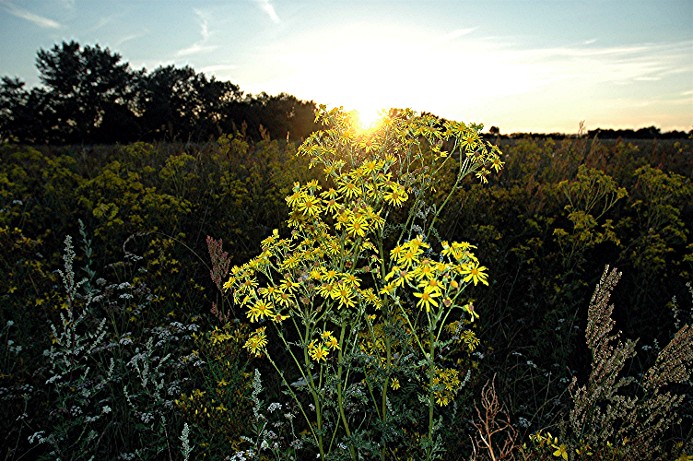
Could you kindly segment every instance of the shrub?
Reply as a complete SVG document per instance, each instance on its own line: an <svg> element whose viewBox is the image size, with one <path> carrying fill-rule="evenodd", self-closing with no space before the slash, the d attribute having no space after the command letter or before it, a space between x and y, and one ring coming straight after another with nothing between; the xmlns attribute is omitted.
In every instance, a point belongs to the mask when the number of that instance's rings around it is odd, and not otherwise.
<svg viewBox="0 0 693 461"><path fill-rule="evenodd" d="M561 426L559 439L541 431L532 437L538 447L547 447L556 456L566 459L598 459L602 460L661 459L665 454L664 437L669 429L682 421L677 411L687 396L680 391L690 388L690 368L693 361L693 326L685 325L678 330L671 340L659 353L654 364L639 378L623 375L628 363L636 354L635 341L621 339L620 332L613 333L615 322L612 318L614 306L609 303L610 296L620 277L620 273L607 267L595 291L589 306L586 341L592 356L592 370L586 382L580 386L577 378L573 378L570 388L574 406ZM692 447L688 446L684 450L690 451Z"/></svg>
<svg viewBox="0 0 693 461"><path fill-rule="evenodd" d="M131 320L134 311L146 314L152 296L146 287L126 281L110 284L92 270L88 257L83 264L86 277L78 280L74 266L76 258L71 236L65 238L64 267L58 271L65 293L49 323L50 346L44 350L43 360L35 365L37 374L45 383L44 393L33 398L44 400L44 418L31 415L31 425L35 430L28 440L46 448L39 459L149 459L161 457L172 459L180 422L173 400L180 395L187 379L185 369L191 365L182 356L190 354L191 336L199 328L195 323L164 322L150 328ZM90 241L82 229L85 256L91 256Z"/></svg>

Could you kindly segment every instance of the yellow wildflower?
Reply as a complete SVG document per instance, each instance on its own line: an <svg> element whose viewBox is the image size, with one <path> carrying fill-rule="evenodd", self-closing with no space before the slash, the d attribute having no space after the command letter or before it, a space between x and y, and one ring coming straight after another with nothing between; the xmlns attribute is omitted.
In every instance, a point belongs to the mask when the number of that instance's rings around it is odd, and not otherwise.
<svg viewBox="0 0 693 461"><path fill-rule="evenodd" d="M563 458L564 460L568 460L568 453L565 444L561 444L559 445L553 445L553 448L557 449L553 452L553 456L560 458Z"/></svg>
<svg viewBox="0 0 693 461"><path fill-rule="evenodd" d="M439 291L441 291L443 287L442 283L437 279L435 278L431 278L427 280L422 280L418 285L419 288L424 288L429 287L434 290Z"/></svg>
<svg viewBox="0 0 693 461"><path fill-rule="evenodd" d="M408 198L408 195L405 189L401 185L392 183L390 186L390 190L384 194L384 198L386 202L392 205L400 207Z"/></svg>
<svg viewBox="0 0 693 461"><path fill-rule="evenodd" d="M500 170L504 164L505 163L501 161L499 157L496 156L492 161L491 166L496 172L499 172Z"/></svg>
<svg viewBox="0 0 693 461"><path fill-rule="evenodd" d="M328 340L329 338L333 336L333 335L332 331L328 330L324 330L321 334L321 338L324 340Z"/></svg>
<svg viewBox="0 0 693 461"><path fill-rule="evenodd" d="M402 267L406 269L410 268L418 262L416 251L412 249L408 249L407 251L403 253L399 259L397 260L397 264L401 265Z"/></svg>
<svg viewBox="0 0 693 461"><path fill-rule="evenodd" d="M255 330L255 331L249 338L246 342L243 347L253 354L259 357L262 355L262 352L268 343L265 331L266 327L262 327Z"/></svg>
<svg viewBox="0 0 693 461"><path fill-rule="evenodd" d="M461 265L461 271L462 275L466 275L463 282L468 282L472 281L476 287L479 281L488 287L487 274L483 272L487 269L485 266L480 266L478 262L475 261Z"/></svg>
<svg viewBox="0 0 693 461"><path fill-rule="evenodd" d="M363 215L353 215L350 216L346 224L346 230L348 235L352 237L365 237L366 233L368 229L368 223Z"/></svg>
<svg viewBox="0 0 693 461"><path fill-rule="evenodd" d="M414 296L418 298L417 307L426 309L426 312L430 312L431 306L437 307L439 304L434 298L441 296L440 291L436 291L429 287L425 287L422 292L415 292Z"/></svg>
<svg viewBox="0 0 693 461"><path fill-rule="evenodd" d="M335 337L330 333L332 332L325 332L330 334L326 336L324 332L322 336L324 341L324 345L329 349L331 350L340 349L339 343L336 337Z"/></svg>
<svg viewBox="0 0 693 461"><path fill-rule="evenodd" d="M343 184L338 190L338 192L343 194L347 198L354 198L359 197L362 193L362 189L353 182L349 181Z"/></svg>
<svg viewBox="0 0 693 461"><path fill-rule="evenodd" d="M327 356L329 352L325 345L322 344L318 345L313 345L312 350L309 345L309 354L312 359L318 362L321 361L325 361Z"/></svg>
<svg viewBox="0 0 693 461"><path fill-rule="evenodd" d="M414 271L414 275L418 280L422 280L424 278L429 278L433 277L434 273L434 267L429 259L424 259L416 268Z"/></svg>
<svg viewBox="0 0 693 461"><path fill-rule="evenodd" d="M318 215L321 209L320 204L320 198L310 195L304 194L303 200L298 202L297 205L298 210L302 212L305 215L309 216L314 217Z"/></svg>
<svg viewBox="0 0 693 461"><path fill-rule="evenodd" d="M339 302L339 308L344 307L351 307L355 306L354 297L354 292L352 288L347 284L342 282L337 285L331 294L332 298Z"/></svg>
<svg viewBox="0 0 693 461"><path fill-rule="evenodd" d="M479 316L474 307L473 301L470 301L462 308L470 315L471 319L470 321L473 322L474 320L479 318Z"/></svg>
<svg viewBox="0 0 693 461"><path fill-rule="evenodd" d="M272 303L267 302L263 299L258 299L256 303L250 306L246 315L250 320L252 322L256 322L260 319L264 317L269 317L275 314L272 311Z"/></svg>

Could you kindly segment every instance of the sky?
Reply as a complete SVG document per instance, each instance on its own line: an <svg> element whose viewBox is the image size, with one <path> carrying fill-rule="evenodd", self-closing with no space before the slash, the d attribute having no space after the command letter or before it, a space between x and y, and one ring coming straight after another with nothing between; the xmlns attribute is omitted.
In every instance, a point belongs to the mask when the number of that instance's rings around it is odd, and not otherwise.
<svg viewBox="0 0 693 461"><path fill-rule="evenodd" d="M499 127L501 132L576 133L582 121L586 129L659 127L664 131L693 129L693 0L487 0L481 1L395 0L0 0L0 76L18 77L32 87L40 84L35 66L36 52L73 39L83 45L99 45L121 55L132 68L152 70L163 65L191 66L198 72L237 84L246 93L291 94L301 99L361 112L366 119L382 109L408 107L450 119Z"/></svg>

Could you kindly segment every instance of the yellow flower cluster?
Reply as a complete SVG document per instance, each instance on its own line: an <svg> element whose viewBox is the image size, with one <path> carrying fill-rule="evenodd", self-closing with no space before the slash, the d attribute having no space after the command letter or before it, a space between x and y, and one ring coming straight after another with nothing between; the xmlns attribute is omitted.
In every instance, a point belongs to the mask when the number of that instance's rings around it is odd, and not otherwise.
<svg viewBox="0 0 693 461"><path fill-rule="evenodd" d="M189 417L197 420L201 420L213 418L217 419L221 418L226 422L230 422L230 417L228 414L228 409L217 395L217 397L206 396L207 392L199 389L194 389L189 395L185 393L181 394L180 398L174 400L174 404Z"/></svg>
<svg viewBox="0 0 693 461"><path fill-rule="evenodd" d="M233 267L224 286L250 322L261 324L242 346L253 356L267 354L268 339L265 326L272 323L277 329L277 337L286 347L303 344L304 362L331 364L330 353L343 347L328 328L343 328L345 323L359 329L352 338L358 338L357 348L381 360L374 360L375 367L386 364L384 322L398 322L414 336L420 333L420 325L410 322L404 308L398 315L386 306L393 300L400 305L402 299L412 300L421 312L431 313L442 323L451 309L458 308L472 321L478 317L470 300L460 302L465 286L488 285L488 275L473 253L474 246L465 242L441 242L437 256L426 236L420 235L397 244L389 253L385 248L386 218L400 214L399 209L416 205L424 193L434 190L452 162L459 162L458 176L475 173L484 182L490 170L502 167L497 148L481 140L478 134L480 127L444 121L428 115L418 116L408 110L386 119L379 129L364 136L349 128L349 120L339 111L322 111L317 116L333 128L314 133L299 149L299 154L309 157L311 167L320 166L327 177L324 182L295 183L287 197L289 237L281 238L277 229L262 242L260 254L243 265ZM461 384L457 369L436 367L434 382L430 390L438 406L446 406L453 400ZM284 326L295 325L301 342L288 343L279 324L290 318ZM470 329L457 332L470 352L478 346L478 339ZM389 387L399 389L399 381L394 377ZM387 346L397 347L391 338Z"/></svg>
<svg viewBox="0 0 693 461"><path fill-rule="evenodd" d="M223 286L251 324L259 326L247 339L242 347L255 356L269 355L270 362L281 375L279 364L295 367L306 380L318 418L313 431L313 421L306 421L322 455L323 445L320 408L334 393L324 392L323 385L334 386L345 432L349 433L350 418L345 417L341 393L356 379L384 388L378 390L385 398L387 386L405 397L426 390L430 412L453 401L462 385L458 366L449 369L455 358L449 344L457 343L459 350L473 351L480 342L472 330L463 328L478 317L471 300L462 298L466 287L489 284L486 268L480 264L470 243L432 241L441 210L459 187L461 179L474 173L483 183L490 171L502 167L498 149L480 138L481 126L450 122L428 115L417 115L407 110L395 112L367 135L352 128L348 116L339 110L329 111L322 109L316 119L329 128L313 133L299 149L299 155L308 156L311 167L321 167L326 180L295 183L287 197L289 234L283 239L276 230L262 242L260 254L243 265L233 267ZM441 206L429 207L423 202L436 201L438 185L446 184L451 178L454 183ZM446 322L460 317L451 339L440 339ZM281 344L269 348L266 327L274 326L272 337ZM287 352L289 360L278 362L272 356L275 352ZM319 365L319 380L313 380L315 366ZM384 397L381 416L388 413ZM403 390L399 380L407 377Z"/></svg>
<svg viewBox="0 0 693 461"><path fill-rule="evenodd" d="M213 330L207 333L208 339L211 343L212 346L216 346L216 345L231 341L238 341L240 336L238 330L221 329L215 326ZM195 334L193 336L194 339L198 339L199 335Z"/></svg>
<svg viewBox="0 0 693 461"><path fill-rule="evenodd" d="M317 362L325 361L330 351L340 349L339 342L333 335L331 331L326 330L321 333L320 340L313 340L308 345L308 352L311 359Z"/></svg>
<svg viewBox="0 0 693 461"><path fill-rule="evenodd" d="M332 162L330 170L335 186L323 191L316 180L303 185L296 183L286 201L291 210L288 225L295 229L290 239L281 239L276 231L262 242L262 253L244 265L233 267L224 288L232 291L234 301L246 309L246 316L252 322L260 322L267 319L278 323L295 314L302 315L309 306L317 307L317 300L330 301L337 309L351 308L360 303L380 308L380 299L371 287L362 288L352 266L360 262L365 265L357 272L368 272L379 264L376 248L371 240L374 234L382 231L385 220L381 215L386 205L401 206L409 196L403 186L392 179L392 174L387 171L394 162L394 157L387 160L368 160L347 172L343 161ZM348 267L344 267L344 257L350 258Z"/></svg>
<svg viewBox="0 0 693 461"><path fill-rule="evenodd" d="M265 330L266 330L266 327L261 327L257 329L251 335L246 342L243 347L256 356L260 357L265 350L268 343Z"/></svg>
<svg viewBox="0 0 693 461"><path fill-rule="evenodd" d="M309 306L324 306L324 301L328 301L338 309L354 307L358 302L379 309L380 300L371 287L362 287L360 278L349 268L331 267L325 264L325 260L349 250L355 244L351 237L360 238L361 231L372 229L374 220L366 217L348 219L346 233L339 237L332 236L325 230L305 231L305 238L297 242L293 239L280 239L277 231L262 242L262 253L244 265L233 267L224 288L232 290L234 301L246 309L246 316L253 323L267 319L279 323L295 314L302 315ZM359 242L359 256L373 254L376 248L368 239ZM363 219L363 227L358 227L358 219ZM357 215L350 211L341 214ZM368 272L365 267L359 272Z"/></svg>
<svg viewBox="0 0 693 461"><path fill-rule="evenodd" d="M552 452L554 457L568 460L570 451L568 447L565 443L560 443L558 437L554 436L549 432L540 431L530 435L530 439L535 445L541 449L547 449ZM594 454L592 448L588 445L582 445L581 447L574 450L577 455L580 456L592 457ZM607 449L613 450L613 444L607 441ZM623 441L624 446L628 441L627 439Z"/></svg>
<svg viewBox="0 0 693 461"><path fill-rule="evenodd" d="M451 368L442 369L436 368L434 377L432 382L433 386L433 394L436 400L436 404L440 406L446 406L453 401L461 386L461 382L458 370Z"/></svg>
<svg viewBox="0 0 693 461"><path fill-rule="evenodd" d="M460 335L461 340L465 343L468 348L470 352L473 352L479 344L480 340L472 330L467 329L463 331Z"/></svg>
<svg viewBox="0 0 693 461"><path fill-rule="evenodd" d="M398 288L406 286L414 290L412 295L417 299L416 306L428 312L442 307L449 308L454 305L457 298L465 284L474 283L476 286L479 282L488 285L486 267L480 265L477 259L471 251L475 247L467 242L442 242L441 261L433 261L426 255L430 247L425 241L423 236L419 235L415 238L396 246L391 252L392 268L385 278L387 284L381 289L381 293L396 297ZM471 302L463 306L472 319L479 316L474 312Z"/></svg>

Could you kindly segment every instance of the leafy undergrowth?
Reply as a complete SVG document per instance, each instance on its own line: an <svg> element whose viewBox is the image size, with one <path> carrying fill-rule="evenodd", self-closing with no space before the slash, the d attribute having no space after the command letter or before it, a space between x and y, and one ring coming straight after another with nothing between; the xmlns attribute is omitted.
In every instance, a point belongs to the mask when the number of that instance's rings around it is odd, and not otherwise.
<svg viewBox="0 0 693 461"><path fill-rule="evenodd" d="M480 126L455 123L404 111L395 112L373 133L356 132L345 114L335 111L320 115L327 128L300 145L268 140L251 144L238 135L201 145L142 144L51 149L0 145L0 265L0 400L5 417L0 424L4 459L301 459L319 454L326 459L508 459L689 459L691 453L691 278L693 247L690 238L693 195L691 142L609 142L586 138L503 140L498 146L481 139ZM602 268L616 265L624 275Z"/></svg>

